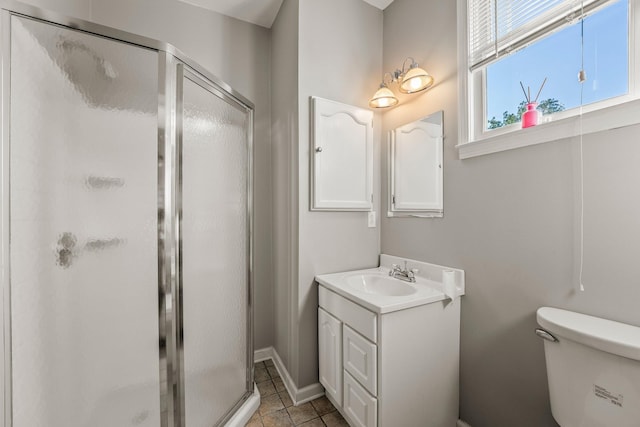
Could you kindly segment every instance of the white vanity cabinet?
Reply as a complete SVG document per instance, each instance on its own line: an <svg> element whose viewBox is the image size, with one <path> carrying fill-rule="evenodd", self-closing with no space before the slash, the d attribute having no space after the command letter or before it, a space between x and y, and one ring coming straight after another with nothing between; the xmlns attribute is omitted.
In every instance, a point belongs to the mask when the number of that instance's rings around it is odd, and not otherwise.
<svg viewBox="0 0 640 427"><path fill-rule="evenodd" d="M377 316L372 312L321 286L319 286L319 323L319 372L320 382L325 388L327 397L338 408L353 426L364 427L373 427L377 425L377 397L375 392L377 387L377 347L375 343L377 336L376 330ZM339 334L339 344L336 338Z"/></svg>
<svg viewBox="0 0 640 427"><path fill-rule="evenodd" d="M320 284L319 289L319 354L320 382L325 387L327 396L353 427L413 427L417 426L432 427L455 426L458 418L458 397L460 298L450 302L440 301L388 312L375 312Z"/></svg>
<svg viewBox="0 0 640 427"><path fill-rule="evenodd" d="M325 388L326 394L331 396L336 402L342 402L342 322L329 314L324 310L320 308L318 311L318 326L319 352L319 368L320 382Z"/></svg>

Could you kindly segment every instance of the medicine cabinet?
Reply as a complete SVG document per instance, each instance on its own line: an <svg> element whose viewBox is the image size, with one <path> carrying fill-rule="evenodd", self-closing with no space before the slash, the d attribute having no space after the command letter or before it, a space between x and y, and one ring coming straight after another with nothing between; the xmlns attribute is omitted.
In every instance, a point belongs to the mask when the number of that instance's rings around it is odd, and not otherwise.
<svg viewBox="0 0 640 427"><path fill-rule="evenodd" d="M399 127L389 132L388 172L389 184L388 217L410 216L423 217L443 217L443 112L439 111L428 116Z"/></svg>
<svg viewBox="0 0 640 427"><path fill-rule="evenodd" d="M373 206L373 111L316 97L311 97L311 177L311 210L342 211L370 211Z"/></svg>

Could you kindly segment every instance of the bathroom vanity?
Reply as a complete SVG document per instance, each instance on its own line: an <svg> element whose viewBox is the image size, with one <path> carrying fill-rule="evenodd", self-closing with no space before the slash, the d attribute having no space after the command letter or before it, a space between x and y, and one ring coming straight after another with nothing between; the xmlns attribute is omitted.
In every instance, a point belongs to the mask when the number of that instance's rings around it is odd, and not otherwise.
<svg viewBox="0 0 640 427"><path fill-rule="evenodd" d="M388 276L393 264L403 265L404 259L381 254L380 268L316 276L319 287L318 325L320 382L325 388L327 397L339 410L352 426L434 427L455 426L458 416L460 304L459 296L464 294L464 271L408 260L406 270L417 269L413 283ZM455 292L453 300L445 295L442 282L443 271L451 271L455 281Z"/></svg>

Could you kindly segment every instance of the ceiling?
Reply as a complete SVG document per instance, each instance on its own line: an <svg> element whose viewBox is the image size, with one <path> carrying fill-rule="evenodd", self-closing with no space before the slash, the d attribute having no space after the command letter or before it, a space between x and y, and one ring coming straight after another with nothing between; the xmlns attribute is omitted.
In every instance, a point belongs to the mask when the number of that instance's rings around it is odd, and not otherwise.
<svg viewBox="0 0 640 427"><path fill-rule="evenodd" d="M179 1L203 8L244 21L265 27L270 28L274 21L281 6L283 0L177 0ZM362 0L382 10L383 10L394 0Z"/></svg>
<svg viewBox="0 0 640 427"><path fill-rule="evenodd" d="M382 10L383 10L393 2L395 0L363 0L366 2L372 5L377 7Z"/></svg>

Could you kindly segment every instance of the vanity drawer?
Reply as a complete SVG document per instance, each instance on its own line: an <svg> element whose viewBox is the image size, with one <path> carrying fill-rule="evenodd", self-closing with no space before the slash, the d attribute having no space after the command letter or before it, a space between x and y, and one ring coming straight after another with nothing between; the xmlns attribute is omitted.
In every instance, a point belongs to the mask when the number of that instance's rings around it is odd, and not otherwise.
<svg viewBox="0 0 640 427"><path fill-rule="evenodd" d="M359 427L376 427L377 423L377 399L370 395L346 370L344 373L344 386L343 395L344 401L343 408L347 416L353 425Z"/></svg>
<svg viewBox="0 0 640 427"><path fill-rule="evenodd" d="M343 351L343 363L344 369L348 372L373 395L377 395L377 362L377 350L376 345L370 342L346 325L343 325L343 343L342 347Z"/></svg>
<svg viewBox="0 0 640 427"><path fill-rule="evenodd" d="M319 306L348 325L353 329L374 343L377 341L377 321L376 314L327 289L323 286L319 284Z"/></svg>

